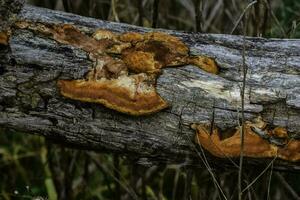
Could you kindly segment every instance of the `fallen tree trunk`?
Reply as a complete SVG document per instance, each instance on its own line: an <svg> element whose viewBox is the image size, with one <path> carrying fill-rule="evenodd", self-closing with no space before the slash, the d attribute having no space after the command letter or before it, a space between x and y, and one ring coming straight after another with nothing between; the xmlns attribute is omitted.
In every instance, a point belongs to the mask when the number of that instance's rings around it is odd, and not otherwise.
<svg viewBox="0 0 300 200"><path fill-rule="evenodd" d="M72 46L61 44L48 37L26 29L21 29L14 27L11 31L11 35L7 46L2 46L0 52L0 127L3 127L40 135L60 143L77 148L126 154L137 158L139 163L159 162L197 164L202 165L197 149L193 143L195 132L189 127L193 123L209 123L214 117L214 124L224 130L237 126L241 117L241 105L240 90L243 78L242 71L242 61L243 37L230 35L200 34L161 30L181 38L190 48L192 55L202 55L214 58L220 68L220 73L216 75L207 73L191 65L173 68L165 68L157 81L157 89L160 95L170 103L171 107L150 116L133 117L108 109L101 105L70 100L61 96L56 84L58 79L80 79L89 71L91 64L85 51ZM246 121L261 116L268 125L286 127L295 139L300 136L300 41L296 40L253 38L246 38L245 43L246 52L245 57L248 69L245 94L245 106L244 110ZM29 6L25 6L14 20L19 21L36 22L48 24L74 24L89 35L99 28L119 32L147 32L153 30L125 24L108 22L57 11ZM295 163L279 161L275 163L276 168L298 170L300 166ZM248 163L257 164L268 162L268 159L249 159ZM214 159L212 163L218 165L225 160Z"/></svg>

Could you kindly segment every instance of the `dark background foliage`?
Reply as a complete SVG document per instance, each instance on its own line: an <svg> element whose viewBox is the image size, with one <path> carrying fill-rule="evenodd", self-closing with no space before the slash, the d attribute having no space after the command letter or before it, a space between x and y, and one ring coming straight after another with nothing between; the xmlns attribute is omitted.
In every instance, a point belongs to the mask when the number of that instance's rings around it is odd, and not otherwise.
<svg viewBox="0 0 300 200"><path fill-rule="evenodd" d="M0 128L0 199L132 199L155 199L164 200L187 199L237 199L237 189L238 169L201 169L194 166L186 167L184 163L176 165L144 166L138 165L129 157L106 153L100 153L70 149L54 144L40 137L20 133ZM69 12L105 20L114 21L149 27L172 29L193 32L235 34L243 34L241 16L246 12L248 17L246 35L259 37L300 38L300 0L258 0L257 3L247 8L251 1L241 0L139 0L28 0L28 3L38 6ZM272 165L253 168L245 169L243 180L243 187L249 187L244 193L244 199L300 199L300 174L272 171Z"/></svg>

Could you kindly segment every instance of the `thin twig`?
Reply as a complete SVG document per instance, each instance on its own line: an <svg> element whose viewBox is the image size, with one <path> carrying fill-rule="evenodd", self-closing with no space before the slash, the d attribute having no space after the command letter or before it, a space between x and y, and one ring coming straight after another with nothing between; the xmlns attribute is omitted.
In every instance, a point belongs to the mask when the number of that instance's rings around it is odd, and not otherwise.
<svg viewBox="0 0 300 200"><path fill-rule="evenodd" d="M288 37L284 29L281 25L278 19L274 13L272 9L268 3L267 0L264 0L266 5L267 5L268 10L269 10L272 17L275 21L275 22L279 28L282 33L282 34L284 38L288 38Z"/></svg>
<svg viewBox="0 0 300 200"><path fill-rule="evenodd" d="M205 153L202 147L198 136L197 137L197 142L200 146L201 154L198 150L194 145L192 145L193 148L203 163L207 169L213 180L213 182L215 186L217 191L220 198L221 200L221 197L220 192L221 192L223 199L227 200L227 198L219 184L213 172L205 155ZM181 128L182 126L182 121L181 117L183 113L183 109L182 107L180 114L180 119L179 124ZM190 137L188 134L185 134L187 137L190 143L193 144L192 139Z"/></svg>
<svg viewBox="0 0 300 200"><path fill-rule="evenodd" d="M214 100L212 109L213 109L211 121L210 128L210 135L214 134L213 133L214 128L215 124L215 100ZM239 167L232 159L222 152L225 157L230 160L233 165L238 168ZM214 145L214 146L220 150L220 149L211 139L211 141Z"/></svg>
<svg viewBox="0 0 300 200"><path fill-rule="evenodd" d="M209 28L213 29L212 24L213 24L213 20L215 20L220 12L220 10L223 4L223 1L222 0L218 0L212 8L213 9L209 11L207 15L202 14L205 16L205 17L203 21L203 25L202 30L203 32L207 32L208 28L211 27Z"/></svg>
<svg viewBox="0 0 300 200"><path fill-rule="evenodd" d="M114 19L116 22L120 22L119 17L118 19L118 15L116 9L116 2L115 1L117 0L111 0L111 6L112 12Z"/></svg>
<svg viewBox="0 0 300 200"><path fill-rule="evenodd" d="M240 23L240 22L243 18L243 17L245 14L251 7L252 6L258 2L256 1L254 1L252 2L246 6L246 7L238 19L235 25L231 31L230 34L234 34L233 33L237 27Z"/></svg>
<svg viewBox="0 0 300 200"><path fill-rule="evenodd" d="M222 151L217 144L215 144L213 140L210 140L210 141L215 147L216 148L221 151L224 157L230 161L233 165L234 166L237 168L239 168L239 165L238 165L229 157L223 152ZM211 124L210 131L210 135L214 134L213 133L214 123L215 125L214 121L215 123L215 101L214 101L212 109L213 109L211 121L210 126ZM200 145L199 141L198 142Z"/></svg>
<svg viewBox="0 0 300 200"><path fill-rule="evenodd" d="M255 183L256 183L256 182L268 169L272 166L273 166L274 161L278 158L276 157L278 156L274 157L270 163L268 165L256 178L241 191L241 193L243 193L247 190Z"/></svg>
<svg viewBox="0 0 300 200"><path fill-rule="evenodd" d="M137 195L136 194L133 190L133 189L128 187L127 185L129 184L125 183L122 182L113 175L113 173L112 173L105 167L95 158L94 157L91 153L86 153L86 155L88 155L95 165L102 171L105 176L108 175L112 177L114 181L119 182L120 186L125 190L126 190L129 195L134 199L138 199Z"/></svg>
<svg viewBox="0 0 300 200"><path fill-rule="evenodd" d="M267 200L271 199L270 198L270 190L272 177L273 171L273 164L272 162L270 173L268 184L267 191Z"/></svg>
<svg viewBox="0 0 300 200"><path fill-rule="evenodd" d="M195 148L198 155L204 164L212 178L213 178L213 181L218 190L217 189L218 193L220 191L223 197L223 198L227 200L227 198L219 184L213 172L212 173L212 168L210 166L208 161L206 157L203 149L201 145L199 145L200 147L200 151L201 149L202 157L198 150L194 147ZM201 144L198 135L197 138L198 141L196 142L199 144ZM221 197L220 193L219 196L220 197Z"/></svg>
<svg viewBox="0 0 300 200"><path fill-rule="evenodd" d="M243 42L242 61L243 79L241 93L241 106L242 122L242 126L240 131L241 135L241 139L240 160L239 164L238 183L238 192L239 200L242 200L242 178L243 166L244 146L245 125L244 105L245 104L244 100L245 96L245 91L246 81L247 69L245 57L245 53L246 49L245 45L246 39L245 40L246 35L247 23L248 19L248 15L246 12L245 15L244 21L245 21L243 29Z"/></svg>

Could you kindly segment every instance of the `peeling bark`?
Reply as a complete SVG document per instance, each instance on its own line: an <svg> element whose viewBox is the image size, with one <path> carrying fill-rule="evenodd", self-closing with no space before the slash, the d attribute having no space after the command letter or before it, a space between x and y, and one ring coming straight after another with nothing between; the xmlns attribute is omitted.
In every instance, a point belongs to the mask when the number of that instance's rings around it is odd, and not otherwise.
<svg viewBox="0 0 300 200"><path fill-rule="evenodd" d="M206 34L194 34L165 30L159 30L179 37L190 47L192 55L201 55L211 57L215 59L220 68L220 74L216 75L205 72L194 66L190 65L174 68L165 68L157 81L157 90L161 97L168 101L171 107L153 115L142 117L132 117L106 108L100 105L75 101L64 98L60 95L56 83L58 79L81 79L91 68L91 64L85 51L70 45L60 44L44 35L40 35L29 30L22 30L12 25L11 35L7 46L2 45L0 51L0 127L4 127L44 136L55 141L74 147L101 151L120 152L137 158L140 163L147 164L154 162L182 162L202 165L193 144L194 132L189 126L193 123L207 123L211 121L214 111L214 123L223 130L237 126L241 110L240 90L242 82L242 56L243 40L241 36ZM300 40L284 39L246 38L246 63L248 67L245 96L245 117L247 121L260 116L271 126L286 127L291 137L300 138ZM108 29L115 32L149 32L151 29L124 24L102 21L71 14L29 6L25 5L15 20L53 24L72 24L91 35L97 28ZM300 170L299 164L279 161L274 165L281 169ZM267 159L248 159L249 163L260 164L270 161ZM214 159L212 163L218 165L228 161Z"/></svg>

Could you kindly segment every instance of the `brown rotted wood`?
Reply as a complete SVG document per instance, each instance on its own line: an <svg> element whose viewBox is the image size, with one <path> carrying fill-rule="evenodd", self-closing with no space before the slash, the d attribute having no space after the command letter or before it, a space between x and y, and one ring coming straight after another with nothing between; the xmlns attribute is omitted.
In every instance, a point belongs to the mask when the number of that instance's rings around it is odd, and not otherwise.
<svg viewBox="0 0 300 200"><path fill-rule="evenodd" d="M133 117L108 109L100 105L69 100L60 95L56 84L58 79L81 79L91 67L87 54L82 50L69 45L61 44L46 36L29 30L21 29L12 26L10 39L7 46L2 45L0 52L0 127L18 130L28 133L34 133L73 147L79 148L122 153L136 157L140 163L162 162L176 163L181 162L203 166L193 142L194 138L194 132L190 127L190 123L210 122L214 111L214 123L223 130L237 126L241 111L240 90L242 82L242 56L243 40L241 36L186 33L176 31L158 30L172 34L182 39L190 48L192 55L203 55L215 58L221 70L218 75L209 74L191 65L164 69L157 82L157 91L172 106L160 112L149 116ZM300 40L246 38L246 62L248 69L245 102L245 116L248 121L260 115L270 126L282 126L287 128L294 137L298 137L300 128ZM125 24L108 22L66 13L25 5L19 14L13 20L57 24L73 24L82 31L91 34L98 28L111 30L117 32L147 32L153 30ZM300 170L299 164L277 161L275 167L282 169ZM269 163L270 159L247 159L248 163L255 164ZM216 166L223 164L225 160L211 159Z"/></svg>

